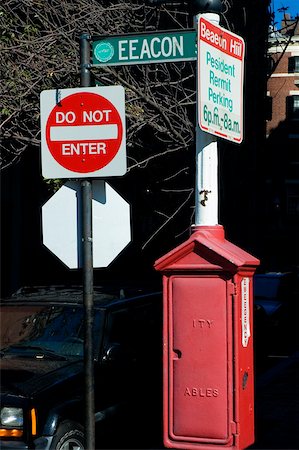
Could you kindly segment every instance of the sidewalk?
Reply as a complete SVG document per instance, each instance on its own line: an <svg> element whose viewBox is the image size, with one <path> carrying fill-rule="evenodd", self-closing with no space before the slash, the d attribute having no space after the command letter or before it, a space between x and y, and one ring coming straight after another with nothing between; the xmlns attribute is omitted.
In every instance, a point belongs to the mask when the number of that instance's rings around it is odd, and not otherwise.
<svg viewBox="0 0 299 450"><path fill-rule="evenodd" d="M257 375L256 382L255 407L256 415L255 432L256 436L255 443L247 449L264 450L299 450L299 351L290 356L279 360L273 359L271 368ZM132 433L128 433L126 441L127 445L124 445L124 438L127 433L119 433L116 437L114 431L114 442L119 439L119 445L111 446L111 442L107 441L107 447L105 447L105 442L101 441L102 448L111 448L119 450L128 449L143 449L160 450L164 449L162 442L162 431L156 423L161 420L153 417L150 423L150 432L146 433L141 432L141 429L135 424L131 424Z"/></svg>

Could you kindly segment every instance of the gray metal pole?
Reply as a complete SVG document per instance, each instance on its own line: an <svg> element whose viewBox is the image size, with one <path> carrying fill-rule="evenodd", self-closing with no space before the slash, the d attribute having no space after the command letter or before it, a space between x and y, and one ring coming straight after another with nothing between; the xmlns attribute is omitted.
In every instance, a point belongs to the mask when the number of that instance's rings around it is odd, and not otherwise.
<svg viewBox="0 0 299 450"><path fill-rule="evenodd" d="M94 395L94 356L93 333L94 311L93 286L93 259L92 236L92 182L86 179L81 182L82 200L82 244L83 266L83 289L84 315L85 332L84 339L84 359L85 381L85 430L86 450L95 450L95 418ZM90 64L90 35L86 33L82 33L80 37L80 62L81 66L80 77L81 87L89 87L91 83Z"/></svg>

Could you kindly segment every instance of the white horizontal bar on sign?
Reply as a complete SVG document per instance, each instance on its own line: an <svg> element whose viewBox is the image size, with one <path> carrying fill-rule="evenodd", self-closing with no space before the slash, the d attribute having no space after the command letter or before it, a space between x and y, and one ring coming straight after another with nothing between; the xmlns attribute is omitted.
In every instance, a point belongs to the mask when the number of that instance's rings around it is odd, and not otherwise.
<svg viewBox="0 0 299 450"><path fill-rule="evenodd" d="M71 126L52 126L50 129L50 137L51 141L70 141L103 140L116 139L118 134L118 126L115 124L110 124L108 125L93 125Z"/></svg>

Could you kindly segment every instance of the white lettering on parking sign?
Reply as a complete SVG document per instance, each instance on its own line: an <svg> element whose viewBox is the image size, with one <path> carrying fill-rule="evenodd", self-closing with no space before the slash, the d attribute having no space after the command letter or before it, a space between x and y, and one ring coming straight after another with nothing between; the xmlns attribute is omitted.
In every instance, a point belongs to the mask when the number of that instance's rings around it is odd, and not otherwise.
<svg viewBox="0 0 299 450"><path fill-rule="evenodd" d="M201 16L198 23L198 115L199 125L202 130L217 136L234 142L240 144L243 139L243 82L245 43L241 37L221 27L210 22Z"/></svg>

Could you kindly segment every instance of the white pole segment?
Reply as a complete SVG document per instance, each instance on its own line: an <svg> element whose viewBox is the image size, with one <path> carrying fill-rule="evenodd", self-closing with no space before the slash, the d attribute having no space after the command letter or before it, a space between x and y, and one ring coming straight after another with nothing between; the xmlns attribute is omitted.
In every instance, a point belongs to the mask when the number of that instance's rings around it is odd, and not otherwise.
<svg viewBox="0 0 299 450"><path fill-rule="evenodd" d="M209 226L218 224L218 166L217 143L215 136L209 134L201 130L198 125L196 132L196 172L195 211L195 226L200 225Z"/></svg>
<svg viewBox="0 0 299 450"><path fill-rule="evenodd" d="M195 226L213 226L218 224L218 161L217 138L213 135L205 132L200 129L198 122L198 102L197 100L196 111L196 172L195 195ZM206 13L202 15L209 21L219 25L220 18L218 14L212 13ZM195 28L198 29L198 22L200 15L196 15L195 18ZM198 65L197 67L197 84L198 82ZM198 85L197 87L197 97L198 95Z"/></svg>

